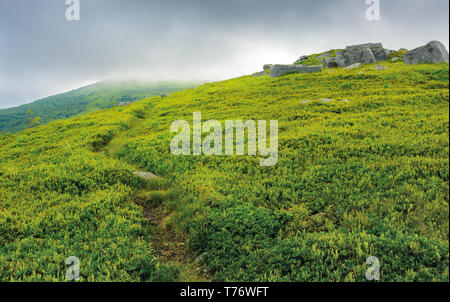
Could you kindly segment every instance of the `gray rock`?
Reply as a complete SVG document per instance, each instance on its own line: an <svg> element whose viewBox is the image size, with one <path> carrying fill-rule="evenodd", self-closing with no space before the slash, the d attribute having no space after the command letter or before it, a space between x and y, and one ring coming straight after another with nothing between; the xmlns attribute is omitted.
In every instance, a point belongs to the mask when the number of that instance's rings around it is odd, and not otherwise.
<svg viewBox="0 0 450 302"><path fill-rule="evenodd" d="M263 70L266 71L272 69L274 65L272 64L266 64L263 66Z"/></svg>
<svg viewBox="0 0 450 302"><path fill-rule="evenodd" d="M346 48L353 47L366 47L371 49L382 48L383 48L383 47L382 43L364 43L366 44L361 44L357 45L349 46Z"/></svg>
<svg viewBox="0 0 450 302"><path fill-rule="evenodd" d="M408 52L403 55L403 60L405 64L433 63L449 62L449 54L445 47L441 42L437 41L431 41L425 45L412 50Z"/></svg>
<svg viewBox="0 0 450 302"><path fill-rule="evenodd" d="M366 64L375 63L376 59L372 51L369 47L356 46L346 47L345 54L347 62L347 66L352 64L355 63L361 63Z"/></svg>
<svg viewBox="0 0 450 302"><path fill-rule="evenodd" d="M381 48L374 48L372 49L371 49L377 61L385 61L387 60L389 55L395 51L387 49Z"/></svg>
<svg viewBox="0 0 450 302"><path fill-rule="evenodd" d="M324 68L334 68L338 67L338 65L336 61L336 58L334 57L329 57L331 58L326 58L324 62Z"/></svg>
<svg viewBox="0 0 450 302"><path fill-rule="evenodd" d="M311 56L305 55L303 56L302 56L293 64L301 64L309 58Z"/></svg>
<svg viewBox="0 0 450 302"><path fill-rule="evenodd" d="M334 100L329 99L322 99L319 101L324 102L330 102Z"/></svg>
<svg viewBox="0 0 450 302"><path fill-rule="evenodd" d="M378 64L375 66L375 70L386 70L386 67L382 65Z"/></svg>
<svg viewBox="0 0 450 302"><path fill-rule="evenodd" d="M351 100L345 99L343 100L340 101L342 102L351 102Z"/></svg>
<svg viewBox="0 0 450 302"><path fill-rule="evenodd" d="M399 57L395 57L391 58L391 61L394 62L400 59Z"/></svg>
<svg viewBox="0 0 450 302"><path fill-rule="evenodd" d="M301 103L306 104L306 103L310 103L312 101L308 100L305 100L301 101Z"/></svg>
<svg viewBox="0 0 450 302"><path fill-rule="evenodd" d="M270 71L270 76L273 77L278 77L291 73L314 73L321 72L323 67L319 65L315 66L297 65L274 65L272 69Z"/></svg>
<svg viewBox="0 0 450 302"><path fill-rule="evenodd" d="M336 55L336 63L341 67L345 67L351 65L355 63L361 63L365 64L376 63L376 59L373 53L370 48L353 48L349 49L344 50L346 51L338 52Z"/></svg>
<svg viewBox="0 0 450 302"><path fill-rule="evenodd" d="M254 77L266 76L268 73L265 71L260 71L262 72L258 72L251 75Z"/></svg>
<svg viewBox="0 0 450 302"><path fill-rule="evenodd" d="M345 55L345 51L338 51L337 53L336 51L335 60L336 62L339 67L346 67L347 65L347 63Z"/></svg>
<svg viewBox="0 0 450 302"><path fill-rule="evenodd" d="M158 176L150 172L136 171L131 173L135 174L134 175L147 180L150 179L158 178Z"/></svg>
<svg viewBox="0 0 450 302"><path fill-rule="evenodd" d="M336 62L338 66L342 67L346 67L355 63L361 63L365 64L376 63L377 61L381 61L386 60L388 56L392 51L390 50L384 49L382 43L368 43L364 44L348 46L342 51L336 52Z"/></svg>
<svg viewBox="0 0 450 302"><path fill-rule="evenodd" d="M351 69L358 68L362 66L362 64L358 62L359 63L354 63L344 68L347 69Z"/></svg>

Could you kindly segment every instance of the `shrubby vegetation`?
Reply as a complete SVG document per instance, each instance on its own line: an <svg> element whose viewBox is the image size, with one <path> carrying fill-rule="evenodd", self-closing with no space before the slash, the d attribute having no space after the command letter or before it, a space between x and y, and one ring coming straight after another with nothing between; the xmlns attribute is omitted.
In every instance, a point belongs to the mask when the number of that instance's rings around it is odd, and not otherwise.
<svg viewBox="0 0 450 302"><path fill-rule="evenodd" d="M294 74L278 78L247 76L173 93L168 99L149 98L123 108L115 108L68 120L54 122L12 135L0 135L0 280L64 280L65 258L74 255L82 260L82 281L99 280L179 280L180 276L176 267L155 256L147 240L153 229L146 224L140 207L133 202L136 192L146 185L130 173L136 167L161 175L176 188L162 203L171 213L166 223L176 231L188 235L187 246L193 259L198 256L215 281L365 281L366 258L373 255L381 259L381 281L448 281L449 257L449 64L414 65L386 62L387 71L376 71L373 64L352 70L328 69L318 74ZM192 112L201 112L203 120L279 120L279 161L275 167L260 167L258 158L249 156L197 156L175 157L170 152L170 124L177 119L192 120ZM324 98L336 100L328 103L319 102Z"/></svg>
<svg viewBox="0 0 450 302"><path fill-rule="evenodd" d="M169 281L177 278L179 272L173 266L160 263L155 256L147 239L149 232L140 207L133 203L134 190L143 186L142 181L133 176L129 165L108 157L99 150L99 146L104 146L126 124L132 122L135 117L130 109L118 108L107 112L95 113L85 117L55 122L48 125L24 131L16 135L0 135L0 281L65 281L66 257L77 256L81 264L81 281ZM134 110L145 105L140 103Z"/></svg>

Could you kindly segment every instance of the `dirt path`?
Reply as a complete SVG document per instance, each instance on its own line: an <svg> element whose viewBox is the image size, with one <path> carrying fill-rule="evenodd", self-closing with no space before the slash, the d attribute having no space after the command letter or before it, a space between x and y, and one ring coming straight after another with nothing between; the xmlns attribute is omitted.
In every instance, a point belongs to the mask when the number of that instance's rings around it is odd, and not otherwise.
<svg viewBox="0 0 450 302"><path fill-rule="evenodd" d="M140 191L136 194L135 203L142 207L144 216L149 222L150 241L155 250L156 254L162 261L174 264L180 271L180 281L193 282L202 282L209 281L210 277L206 271L205 273L197 260L191 258L187 252L185 244L187 237L185 234L180 234L166 225L167 218L169 217L170 213L163 203L162 204L150 203L147 198L142 198L147 192Z"/></svg>
<svg viewBox="0 0 450 302"><path fill-rule="evenodd" d="M152 244L156 254L162 262L168 262L178 267L180 274L180 281L193 282L210 281L210 276L201 267L196 259L192 259L187 252L185 244L187 237L185 234L180 234L166 225L170 212L165 204L171 196L170 191L171 188L164 184L164 180L149 172L141 172L136 168L133 174L144 179L150 183L154 180L158 179L155 185L150 185L145 189L136 189L135 194L134 202L138 205L142 207L144 216L148 222L150 243ZM101 149L110 157L116 157L116 153L122 148L123 138L131 128L139 123L136 121L130 121L130 128L119 133L106 145Z"/></svg>

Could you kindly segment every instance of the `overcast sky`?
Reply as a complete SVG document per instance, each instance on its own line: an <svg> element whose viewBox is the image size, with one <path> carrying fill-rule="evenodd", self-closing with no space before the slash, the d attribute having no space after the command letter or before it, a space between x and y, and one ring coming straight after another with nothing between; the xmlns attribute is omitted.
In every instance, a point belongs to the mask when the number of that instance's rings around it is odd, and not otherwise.
<svg viewBox="0 0 450 302"><path fill-rule="evenodd" d="M11 107L98 81L114 78L147 78L151 80L220 80L260 71L264 63L291 63L302 55L368 42L383 42L385 47L393 49L418 47L432 40L439 40L449 49L449 0L381 0L381 20L369 22L365 17L365 0L81 0L81 21L67 21L65 15L67 6L64 0L0 0L0 108Z"/></svg>

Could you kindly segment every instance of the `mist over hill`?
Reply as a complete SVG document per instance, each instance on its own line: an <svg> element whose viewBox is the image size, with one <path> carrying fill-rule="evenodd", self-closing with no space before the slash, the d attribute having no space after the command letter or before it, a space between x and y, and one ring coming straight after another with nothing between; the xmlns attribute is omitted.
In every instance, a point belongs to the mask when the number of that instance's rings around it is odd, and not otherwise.
<svg viewBox="0 0 450 302"><path fill-rule="evenodd" d="M170 93L197 85L199 83L175 82L150 82L139 80L107 80L67 92L35 101L31 103L12 108L0 109L0 133L4 133L9 132L14 133L27 128L27 110L32 110L32 117L40 117L40 124L44 124L54 120L68 118L74 116L112 107L117 105L122 102L131 102L153 96Z"/></svg>

